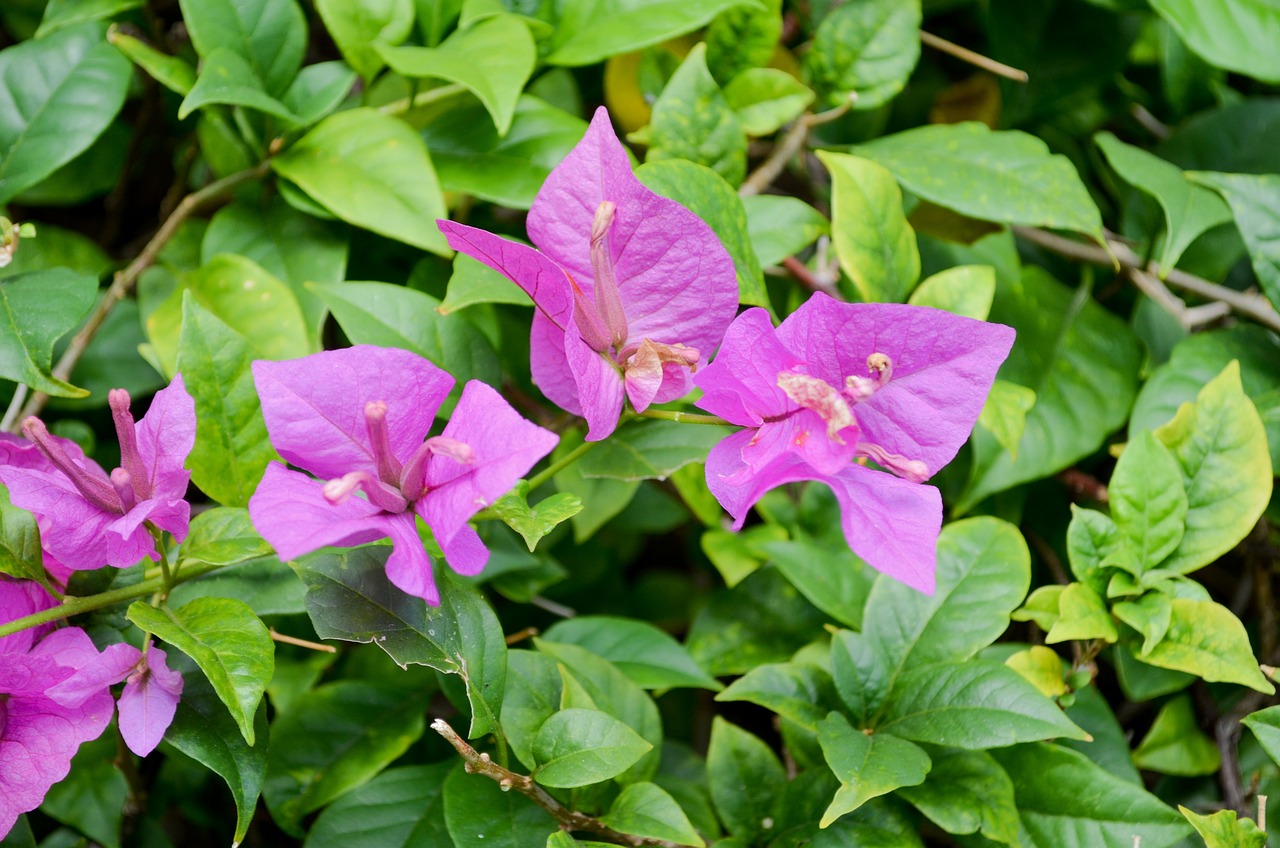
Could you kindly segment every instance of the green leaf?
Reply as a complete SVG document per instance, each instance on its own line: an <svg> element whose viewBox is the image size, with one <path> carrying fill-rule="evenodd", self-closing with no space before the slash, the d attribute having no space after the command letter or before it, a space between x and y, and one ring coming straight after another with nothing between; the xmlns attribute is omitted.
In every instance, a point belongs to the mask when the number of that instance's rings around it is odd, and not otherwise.
<svg viewBox="0 0 1280 848"><path fill-rule="evenodd" d="M265 626L245 603L227 598L199 598L177 609L155 608L142 601L133 602L127 613L128 620L190 656L209 680L215 692L228 709L245 741L251 746L255 744L255 715L273 671L274 645Z"/></svg>
<svg viewBox="0 0 1280 848"><path fill-rule="evenodd" d="M1242 723L1249 727L1266 753L1273 761L1280 762L1280 706L1273 706L1253 713L1242 719Z"/></svg>
<svg viewBox="0 0 1280 848"><path fill-rule="evenodd" d="M113 764L118 744L113 738L114 732L82 745L71 760L67 778L51 786L39 810L60 822L71 826L105 848L121 848L121 827L129 791L124 775ZM70 843L77 846L81 840L75 839Z"/></svg>
<svg viewBox="0 0 1280 848"><path fill-rule="evenodd" d="M1215 742L1200 731L1190 695L1184 694L1176 697L1162 705L1146 735L1133 751L1133 762L1140 768L1165 774L1189 777L1213 774L1221 767L1221 757Z"/></svg>
<svg viewBox="0 0 1280 848"><path fill-rule="evenodd" d="M1128 562L1123 534L1111 518L1103 513L1071 505L1072 516L1067 532L1066 542L1069 561L1072 572L1077 579L1089 585L1099 594L1105 593L1107 586L1107 574L1102 572L1103 567L1119 561Z"/></svg>
<svg viewBox="0 0 1280 848"><path fill-rule="evenodd" d="M329 309L349 339L356 344L369 344L401 348L417 353L450 373L457 381L448 401L439 412L450 413L467 381L477 379L494 386L501 382L501 371L496 352L477 327L460 315L441 315L438 310L440 302L429 295L407 287L374 282L308 286Z"/></svg>
<svg viewBox="0 0 1280 848"><path fill-rule="evenodd" d="M589 709L565 709L555 713L544 722L534 742L533 752L540 764L531 776L540 784L556 788L572 788L601 782L616 777L633 765L654 747L623 722L602 711Z"/></svg>
<svg viewBox="0 0 1280 848"><path fill-rule="evenodd" d="M557 526L582 510L583 506L581 498L569 493L558 493L545 498L532 508L527 501L528 484L522 481L517 488L494 503L490 508L501 520L522 536L530 552L534 551L538 542Z"/></svg>
<svg viewBox="0 0 1280 848"><path fill-rule="evenodd" d="M773 266L802 251L830 230L830 224L823 215L803 200L791 196L758 194L741 198L746 212L749 238L761 265Z"/></svg>
<svg viewBox="0 0 1280 848"><path fill-rule="evenodd" d="M1188 510L1188 498L1183 486L1181 469L1173 454L1148 431L1142 431L1128 443L1117 464L1108 488L1112 517L1140 568L1154 568L1177 549L1184 533L1184 523Z"/></svg>
<svg viewBox="0 0 1280 848"><path fill-rule="evenodd" d="M302 11L295 0L179 0L183 19L197 53L206 60L217 49L226 48L236 52L247 62L270 95L278 97L285 91L296 75L303 59L307 41L307 25Z"/></svg>
<svg viewBox="0 0 1280 848"><path fill-rule="evenodd" d="M1189 504L1182 538L1176 549L1160 566L1165 569L1185 574L1215 560L1246 537L1264 511L1271 496L1273 477L1265 429L1257 410L1244 393L1240 377L1239 362L1233 361L1200 391L1194 404L1183 404L1173 420L1156 430L1154 435L1172 451L1180 466Z"/></svg>
<svg viewBox="0 0 1280 848"><path fill-rule="evenodd" d="M973 479L955 508L964 511L990 495L1061 470L1100 447L1108 434L1123 425L1135 393L1140 357L1138 343L1126 325L1092 299L1085 287L1072 292L1039 268L1029 265L1014 284L999 279L990 320L1012 326L1019 332L1012 351L999 373L1000 378L1035 390L1037 402L1028 413L1016 460L984 430L975 430Z"/></svg>
<svg viewBox="0 0 1280 848"><path fill-rule="evenodd" d="M912 305L933 307L976 320L986 320L994 298L996 284L995 269L987 265L960 265L941 271L923 280L910 296L908 303Z"/></svg>
<svg viewBox="0 0 1280 848"><path fill-rule="evenodd" d="M673 472L690 463L705 460L708 450L727 436L727 428L719 426L684 424L656 419L640 419L629 423L577 462L582 477L603 477L618 480L666 479Z"/></svg>
<svg viewBox="0 0 1280 848"><path fill-rule="evenodd" d="M179 108L178 117L184 119L196 110L205 106L222 104L245 107L271 115L293 123L300 123L299 119L278 100L267 93L247 59L231 48L219 47L204 58L195 84Z"/></svg>
<svg viewBox="0 0 1280 848"><path fill-rule="evenodd" d="M997 379L993 384L976 424L988 432L1001 447L1008 451L1012 460L1017 462L1018 450L1026 425L1027 415L1036 404L1036 394L1034 390L1008 381Z"/></svg>
<svg viewBox="0 0 1280 848"><path fill-rule="evenodd" d="M306 848L350 848L361 845L382 848L411 848L418 846L450 844L444 818L443 783L455 764L447 761L424 766L406 766L388 769L364 785L349 792L327 807L307 832Z"/></svg>
<svg viewBox="0 0 1280 848"><path fill-rule="evenodd" d="M838 7L823 19L814 36L813 46L806 58L805 67L815 87L824 92L829 105L837 106L855 96L854 109L872 109L889 101L901 91L918 61L920 53L919 35L922 15L920 0L867 0Z"/></svg>
<svg viewBox="0 0 1280 848"><path fill-rule="evenodd" d="M818 739L827 762L842 784L821 819L820 826L825 828L844 815L857 809L871 799L905 786L917 785L924 781L931 768L931 758L917 745L888 733L866 734L852 727L844 716L838 713L831 713L819 726Z"/></svg>
<svg viewBox="0 0 1280 848"><path fill-rule="evenodd" d="M511 126L518 99L535 66L537 52L528 25L517 16L504 14L485 18L464 29L457 30L438 47L381 47L378 51L394 71L410 78L439 78L464 86L484 104L500 136L506 135Z"/></svg>
<svg viewBox="0 0 1280 848"><path fill-rule="evenodd" d="M758 548L812 604L838 621L850 627L860 628L874 573L847 547L836 547L799 540L773 541L767 539L757 544Z"/></svg>
<svg viewBox="0 0 1280 848"><path fill-rule="evenodd" d="M832 175L832 236L841 267L853 282L860 297L865 301L902 302L917 283L920 271L920 257L914 232L903 214L901 191L890 173L873 161L845 154L819 151L819 157Z"/></svg>
<svg viewBox="0 0 1280 848"><path fill-rule="evenodd" d="M551 64L574 66L594 64L614 55L657 44L702 27L723 10L742 5L753 5L752 0L568 0L562 7L551 41L551 53L545 60Z"/></svg>
<svg viewBox="0 0 1280 848"><path fill-rule="evenodd" d="M1137 836L1143 848L1167 848L1190 833L1187 824L1177 813L1141 787L1112 774L1077 752L1053 744L1038 743L995 750L991 753L1013 780L1015 798L1023 826L1037 848L1097 848L1102 847L1129 848Z"/></svg>
<svg viewBox="0 0 1280 848"><path fill-rule="evenodd" d="M1058 737L1087 739L1088 735L1063 715L1058 707L1015 671L998 662L972 659L961 662L946 662L914 667L900 677L889 701L884 719L876 729L908 739L970 750L993 748Z"/></svg>
<svg viewBox="0 0 1280 848"><path fill-rule="evenodd" d="M37 39L46 37L54 32L74 25L116 16L123 12L141 8L144 4L144 0L50 0L44 11L40 26L34 35Z"/></svg>
<svg viewBox="0 0 1280 848"><path fill-rule="evenodd" d="M184 59L161 52L135 37L122 33L113 27L108 31L107 40L129 59L136 64L163 86L184 97L189 93L196 83L197 77L196 69Z"/></svg>
<svg viewBox="0 0 1280 848"><path fill-rule="evenodd" d="M1151 5L1174 29L1190 49L1214 65L1273 83L1280 82L1280 60L1273 47L1280 34L1280 9L1266 0L1225 0L1206 6L1190 0L1152 0Z"/></svg>
<svg viewBox="0 0 1280 848"><path fill-rule="evenodd" d="M422 599L405 594L391 584L385 573L385 564L392 548L380 546L317 552L290 563L307 586L307 611L319 638L376 644L401 666L425 665L443 673L459 675L465 684L472 709L471 737L487 732L497 721L506 680L506 650L500 625L494 613L477 588L456 577L448 568L435 568L441 604L431 608Z"/></svg>
<svg viewBox="0 0 1280 848"><path fill-rule="evenodd" d="M321 0L317 0L316 9L346 61L368 84L385 65L378 49L380 45L395 45L404 41L412 31L414 20L414 0Z"/></svg>
<svg viewBox="0 0 1280 848"><path fill-rule="evenodd" d="M762 664L749 671L716 696L716 701L746 701L766 708L810 731L817 732L818 727L838 701L830 673L817 666L799 662Z"/></svg>
<svg viewBox="0 0 1280 848"><path fill-rule="evenodd" d="M639 489L640 481L585 477L582 473L579 462L573 462L553 476L556 489L578 496L584 505L584 509L572 518L575 541L580 544L588 539L598 530L627 507ZM553 465L585 443L580 429L563 434L551 458ZM602 446L619 436L616 432L612 439L594 444Z"/></svg>
<svg viewBox="0 0 1280 848"><path fill-rule="evenodd" d="M6 488L0 485L0 573L19 579L32 580L42 583L47 582L39 533L34 515L30 511L13 506Z"/></svg>
<svg viewBox="0 0 1280 848"><path fill-rule="evenodd" d="M1034 645L1029 648L1010 655L1005 661L1005 665L1018 673L1046 697L1054 698L1067 693L1068 689L1064 676L1062 660L1055 651L1042 645Z"/></svg>
<svg viewBox="0 0 1280 848"><path fill-rule="evenodd" d="M678 159L646 163L636 170L636 177L651 190L684 206L709 225L734 261L741 303L769 308L769 301L760 264L751 245L745 208L735 190L714 170L690 161Z"/></svg>
<svg viewBox="0 0 1280 848"><path fill-rule="evenodd" d="M420 137L406 123L368 108L358 108L328 116L284 152L270 159L273 170L294 183L330 212L352 224L441 255L451 254L434 221L446 216L446 209L432 161Z"/></svg>
<svg viewBox="0 0 1280 848"><path fill-rule="evenodd" d="M724 687L704 672L675 639L652 624L634 619L600 615L582 615L562 620L545 631L543 638L551 642L578 645L611 662L624 674L639 686L646 689L665 689L681 687L694 687L720 691Z"/></svg>
<svg viewBox="0 0 1280 848"><path fill-rule="evenodd" d="M1212 814L1198 814L1179 804L1179 810L1190 823L1205 842L1206 848L1264 848L1267 841L1267 834L1259 828L1255 822L1249 819L1237 819L1236 810L1221 810Z"/></svg>
<svg viewBox="0 0 1280 848"><path fill-rule="evenodd" d="M268 729L265 702L259 704L253 718L255 745L247 745L236 724L207 679L200 675L188 675L173 721L165 733L165 740L187 755L222 777L231 793L236 806L235 844L243 842L256 808L266 770Z"/></svg>
<svg viewBox="0 0 1280 848"><path fill-rule="evenodd" d="M298 126L309 126L330 114L340 106L354 85L357 77L356 73L342 61L327 61L309 65L303 68L281 97L280 102L297 116Z"/></svg>
<svg viewBox="0 0 1280 848"><path fill-rule="evenodd" d="M537 761L533 754L533 744L542 723L560 708L563 686L557 662L546 655L527 650L513 650L508 653L508 677L501 717L501 725L516 756L530 769L536 767Z"/></svg>
<svg viewBox="0 0 1280 848"><path fill-rule="evenodd" d="M981 833L991 840L1009 845L1018 845L1020 826L1012 782L1007 773L988 753L979 751L938 751L932 754L932 766L924 783L900 788L899 794L945 831L954 834Z"/></svg>
<svg viewBox="0 0 1280 848"><path fill-rule="evenodd" d="M800 116L813 100L815 96L812 90L787 72L773 68L751 68L736 76L724 89L725 99L736 114L743 129L748 135L757 136L769 135Z"/></svg>
<svg viewBox="0 0 1280 848"><path fill-rule="evenodd" d="M699 43L690 52L653 104L646 161L681 159L710 167L735 186L742 182L746 173L747 139L741 124L707 68L704 43Z"/></svg>
<svg viewBox="0 0 1280 848"><path fill-rule="evenodd" d="M924 126L880 138L854 148L854 152L886 167L909 192L943 207L977 219L1076 231L1102 239L1101 215L1069 159L1059 154L1051 154L1044 140L1020 131L993 131L979 122Z"/></svg>
<svg viewBox="0 0 1280 848"><path fill-rule="evenodd" d="M428 693L404 687L393 688L355 680L343 680L318 687L273 722L263 795L274 820L287 832L300 838L302 817L368 781L407 750L424 733Z"/></svg>
<svg viewBox="0 0 1280 848"><path fill-rule="evenodd" d="M454 258L453 269L444 300L436 309L441 314L446 315L473 305L489 303L507 303L532 307L532 301L526 293L503 275L465 254L457 253Z"/></svg>
<svg viewBox="0 0 1280 848"><path fill-rule="evenodd" d="M0 377L27 385L36 390L58 397L85 397L88 393L53 374L50 370L53 348L56 341L77 326L96 301L98 286L96 278L61 268L23 274L0 281L0 305L3 309L3 322L0 326Z"/></svg>
<svg viewBox="0 0 1280 848"><path fill-rule="evenodd" d="M1169 162L1140 148L1122 142L1109 132L1102 132L1093 139L1118 175L1127 182L1157 201L1164 215L1164 238L1160 250L1159 263L1165 272L1173 269L1188 246L1205 231L1231 220L1231 211L1216 193L1189 180L1181 169Z"/></svg>
<svg viewBox="0 0 1280 848"><path fill-rule="evenodd" d="M788 535L784 528L773 524L760 524L737 532L713 527L703 532L700 542L701 549L720 574L728 588L733 588L749 575L764 566L769 558L761 546L766 542L786 540Z"/></svg>
<svg viewBox="0 0 1280 848"><path fill-rule="evenodd" d="M1123 601L1113 605L1112 610L1116 617L1135 629L1143 638L1142 653L1149 652L1167 633L1172 617L1171 598L1162 592L1156 591L1144 594L1137 601Z"/></svg>
<svg viewBox="0 0 1280 848"><path fill-rule="evenodd" d="M777 789L786 782L785 772L773 751L756 736L717 716L713 720L707 755L707 779L715 808L728 831L752 845L770 835L765 823L775 815L779 797Z"/></svg>
<svg viewBox="0 0 1280 848"><path fill-rule="evenodd" d="M627 785L615 800L606 814L599 818L602 822L620 832L700 848L706 845L704 840L699 836L683 810L667 791L652 783L642 782Z"/></svg>
<svg viewBox="0 0 1280 848"><path fill-rule="evenodd" d="M494 845L515 848L538 848L546 843L548 832L557 829L557 822L545 811L519 792L505 792L490 778L466 773L459 763L445 780L443 795L444 815L450 842L429 843L458 848L489 848ZM424 846L428 843L411 843Z"/></svg>
<svg viewBox="0 0 1280 848"><path fill-rule="evenodd" d="M189 531L179 550L179 567L196 562L220 565L232 565L270 555L273 549L256 531L245 509L221 507L214 507L194 516L190 524Z"/></svg>
<svg viewBox="0 0 1280 848"><path fill-rule="evenodd" d="M742 74L769 64L782 34L783 25L780 0L769 0L760 6L742 5L727 9L716 16L707 29L706 36L708 65L718 82L725 84Z"/></svg>
<svg viewBox="0 0 1280 848"><path fill-rule="evenodd" d="M1058 616L1045 638L1046 644L1054 644L1070 640L1087 640L1100 639L1111 644L1118 639L1118 632L1103 598L1086 583L1071 583L1064 587L1058 599Z"/></svg>
<svg viewBox="0 0 1280 848"><path fill-rule="evenodd" d="M132 68L120 53L102 40L102 28L94 22L64 29L39 40L23 42L0 51L0 142L0 205L40 182L89 148L115 119L123 105Z"/></svg>
<svg viewBox="0 0 1280 848"><path fill-rule="evenodd" d="M1149 651L1138 656L1142 661L1156 666L1195 674L1207 681L1238 683L1268 694L1274 693L1274 688L1260 672L1243 624L1229 609L1211 601L1174 598L1171 602L1171 621L1164 638Z"/></svg>
<svg viewBox="0 0 1280 848"><path fill-rule="evenodd" d="M185 386L194 399L197 416L196 442L187 460L195 484L210 497L227 506L246 506L269 462L279 458L269 440L250 366L258 356L245 339L200 305L189 290L183 297L183 319L176 366L183 376Z"/></svg>
<svg viewBox="0 0 1280 848"><path fill-rule="evenodd" d="M1280 175L1255 175L1194 172L1192 178L1217 190L1229 206L1248 251L1253 268L1265 294L1273 304L1280 304ZM1277 12L1276 25L1280 30L1280 11Z"/></svg>

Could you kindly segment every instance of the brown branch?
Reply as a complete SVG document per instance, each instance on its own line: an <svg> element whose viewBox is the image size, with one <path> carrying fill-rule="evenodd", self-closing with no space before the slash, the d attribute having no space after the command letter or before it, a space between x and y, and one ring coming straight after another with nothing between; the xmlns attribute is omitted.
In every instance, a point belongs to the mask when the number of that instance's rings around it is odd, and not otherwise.
<svg viewBox="0 0 1280 848"><path fill-rule="evenodd" d="M847 101L832 109L821 113L807 113L798 118L769 155L744 181L739 190L739 195L743 197L759 194L769 187L783 171L789 161L803 150L807 142L809 133L812 128L836 119L848 112L856 100L856 95L851 93Z"/></svg>
<svg viewBox="0 0 1280 848"><path fill-rule="evenodd" d="M75 366L116 304L128 295L142 273L153 264L162 249L187 219L206 204L219 198L241 184L265 177L269 166L264 162L253 168L230 175L186 196L164 222L135 259L127 266L115 274L111 285L86 322L70 341L66 350L52 370L53 376L64 381L69 379ZM42 392L34 392L10 427L15 433L27 417L38 415L50 397Z"/></svg>
<svg viewBox="0 0 1280 848"><path fill-rule="evenodd" d="M466 771L493 779L505 791L515 790L528 798L556 819L562 830L589 832L619 845L630 846L658 846L662 848L680 848L676 843L622 833L610 827L594 817L566 808L529 777L512 771L492 761L488 754L478 752L457 734L445 720L438 718L430 726L452 745L464 761Z"/></svg>
<svg viewBox="0 0 1280 848"><path fill-rule="evenodd" d="M919 34L920 41L925 45L945 53L982 69L1017 82L1026 83L1029 78L1027 72L999 62L922 30Z"/></svg>
<svg viewBox="0 0 1280 848"><path fill-rule="evenodd" d="M1125 244L1115 239L1107 239L1107 245L1110 251L1032 227L1014 226L1013 231L1017 236L1066 258L1101 266L1120 267L1128 274L1135 270L1155 274L1157 269L1154 263L1145 266L1141 258ZM1247 316L1274 330L1280 331L1280 314L1266 298L1255 293L1242 292L1213 283L1175 268L1169 271L1164 279L1166 283L1210 300L1224 303L1237 313Z"/></svg>
<svg viewBox="0 0 1280 848"><path fill-rule="evenodd" d="M826 293L839 301L844 299L833 282L822 278L814 272L803 262L795 257L786 257L782 263L783 267L800 283L813 291Z"/></svg>
<svg viewBox="0 0 1280 848"><path fill-rule="evenodd" d="M1056 475L1056 479L1063 483L1071 494L1073 500L1078 502L1083 499L1104 504L1109 502L1109 497L1106 485L1092 475L1077 468L1069 468Z"/></svg>

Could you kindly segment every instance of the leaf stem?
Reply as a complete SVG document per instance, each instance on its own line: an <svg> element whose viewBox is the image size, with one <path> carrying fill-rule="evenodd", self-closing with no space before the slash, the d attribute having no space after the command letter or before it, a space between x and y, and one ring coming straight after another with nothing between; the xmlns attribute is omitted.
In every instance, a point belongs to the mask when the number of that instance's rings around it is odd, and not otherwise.
<svg viewBox="0 0 1280 848"><path fill-rule="evenodd" d="M531 492L550 480L553 476L571 465L596 446L600 442L584 442L583 443L558 460L553 461L548 467L541 472L528 479L528 490Z"/></svg>
<svg viewBox="0 0 1280 848"><path fill-rule="evenodd" d="M379 107L381 113L387 115L397 115L402 114L414 108L420 108L468 91L462 84L452 83L417 93L410 97L402 98Z"/></svg>
<svg viewBox="0 0 1280 848"><path fill-rule="evenodd" d="M963 61L1002 77L1021 83L1028 83L1029 77L1027 72L999 62L925 31L921 30L919 34L920 41L927 46L955 57Z"/></svg>
<svg viewBox="0 0 1280 848"><path fill-rule="evenodd" d="M718 425L733 426L730 422L717 416L679 411L674 411L650 408L641 413L637 413L638 417L672 421L678 423L702 425Z"/></svg>

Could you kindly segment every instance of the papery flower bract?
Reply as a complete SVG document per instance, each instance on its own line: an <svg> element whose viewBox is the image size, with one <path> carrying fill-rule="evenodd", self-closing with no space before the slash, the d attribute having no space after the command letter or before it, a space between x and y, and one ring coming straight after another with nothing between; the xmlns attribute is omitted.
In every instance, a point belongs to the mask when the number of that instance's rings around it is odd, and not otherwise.
<svg viewBox="0 0 1280 848"><path fill-rule="evenodd" d="M605 439L617 426L625 396L637 411L687 394L692 371L709 360L738 306L738 289L733 262L711 229L688 209L647 189L633 174L628 156L612 130L606 110L600 108L582 140L549 175L527 215L527 230L538 250L493 235L485 231L444 220L437 223L452 247L504 274L529 294L537 307L532 326L530 356L533 381L557 406L587 418L589 440Z"/></svg>
<svg viewBox="0 0 1280 848"><path fill-rule="evenodd" d="M72 441L51 435L40 419L28 418L22 428L30 441L0 440L0 480L8 487L13 504L35 513L44 549L61 564L75 570L92 570L107 564L119 567L132 565L145 556L156 557L155 542L145 522L170 532L178 542L186 537L191 508L184 498L191 473L182 467L194 444L196 425L194 403L178 374L169 386L156 394L145 417L136 424L129 410L130 398L125 389L113 389L108 396L121 448L121 466L108 475Z"/></svg>
<svg viewBox="0 0 1280 848"><path fill-rule="evenodd" d="M748 309L731 324L715 362L695 375L694 383L705 392L696 405L746 429L728 437L711 450L705 470L709 487L740 528L751 506L768 490L788 482L811 480L829 484L841 505L843 530L851 548L874 568L926 593L933 592L937 539L941 524L941 498L935 487L920 485L951 460L970 434L998 370L1013 344L1013 329L928 308L890 304L846 304L818 292L775 330L765 310ZM893 474L872 470L852 460L870 460Z"/></svg>
<svg viewBox="0 0 1280 848"><path fill-rule="evenodd" d="M491 386L470 380L442 434L425 440L437 410L455 383L450 375L409 351L363 345L283 362L255 361L252 368L271 442L287 461L325 480L318 480L272 462L248 506L255 527L283 559L292 559L327 545L358 545L389 536L395 547L387 562L387 576L400 589L436 605L439 601L428 558L416 529L415 513L431 528L450 566L461 574L477 574L490 555L467 519L505 493L559 441L556 435L522 418Z"/></svg>
<svg viewBox="0 0 1280 848"><path fill-rule="evenodd" d="M42 628L25 630L0 639L0 839L11 830L18 816L39 806L50 787L68 775L72 758L81 744L98 737L109 724L112 712L111 695L102 687L71 708L49 697L47 692L100 657L90 638L80 628L66 627L41 636ZM52 606L53 602L36 584L0 577L0 622L6 623Z"/></svg>

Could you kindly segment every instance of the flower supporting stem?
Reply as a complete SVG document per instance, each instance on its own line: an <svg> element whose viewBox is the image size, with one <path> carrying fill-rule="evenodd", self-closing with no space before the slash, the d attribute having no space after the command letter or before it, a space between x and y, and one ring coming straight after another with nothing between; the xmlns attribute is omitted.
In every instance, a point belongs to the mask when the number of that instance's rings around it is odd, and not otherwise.
<svg viewBox="0 0 1280 848"><path fill-rule="evenodd" d="M600 442L583 442L582 444L558 460L553 461L548 467L541 472L528 479L529 491L533 491L543 484L549 481L552 477L571 465L596 446Z"/></svg>
<svg viewBox="0 0 1280 848"><path fill-rule="evenodd" d="M717 425L732 426L730 422L717 416L698 413L694 413L656 409L648 409L643 412L635 413L640 417L672 421L677 423L707 425Z"/></svg>
<svg viewBox="0 0 1280 848"><path fill-rule="evenodd" d="M149 521L144 524L155 541L156 548L159 558L159 567L161 572L162 588L159 594L159 601L166 600L173 585L173 574L170 569L167 550L164 544L164 531L154 525Z"/></svg>

